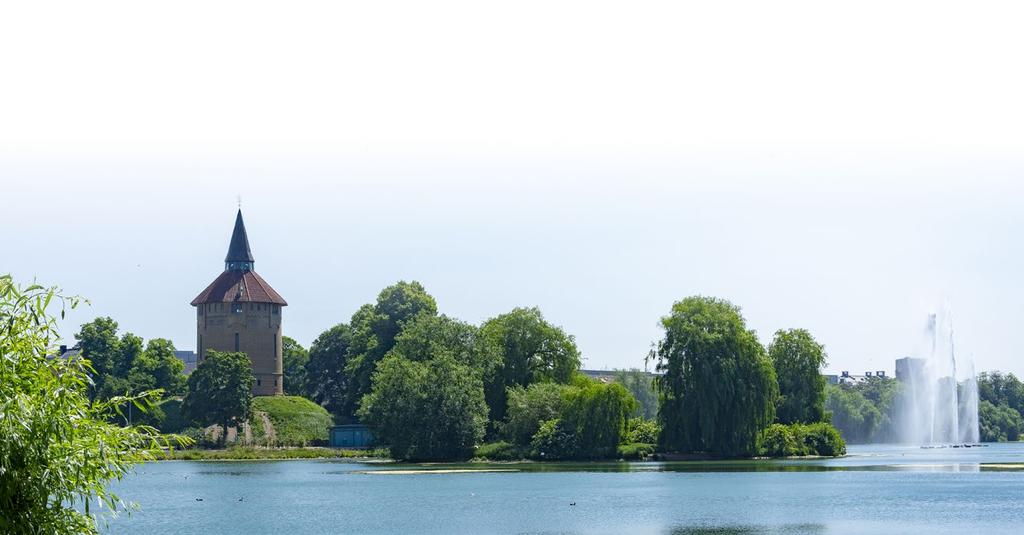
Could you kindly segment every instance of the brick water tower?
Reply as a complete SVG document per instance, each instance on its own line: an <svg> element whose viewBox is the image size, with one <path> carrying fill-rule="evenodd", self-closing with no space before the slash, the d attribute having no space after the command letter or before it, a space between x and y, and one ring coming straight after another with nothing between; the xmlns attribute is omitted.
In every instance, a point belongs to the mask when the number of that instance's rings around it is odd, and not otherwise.
<svg viewBox="0 0 1024 535"><path fill-rule="evenodd" d="M253 389L253 395L283 395L282 316L282 307L288 304L264 279L253 270L254 263L242 216L239 209L225 262L225 270L190 303L197 308L197 335L198 361L200 365L208 350L246 353L250 359L256 380Z"/></svg>

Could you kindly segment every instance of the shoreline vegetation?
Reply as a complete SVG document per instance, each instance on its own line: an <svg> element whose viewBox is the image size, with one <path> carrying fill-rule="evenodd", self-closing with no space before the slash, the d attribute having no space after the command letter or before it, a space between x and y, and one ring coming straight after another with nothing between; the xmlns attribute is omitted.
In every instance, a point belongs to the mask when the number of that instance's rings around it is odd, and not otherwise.
<svg viewBox="0 0 1024 535"><path fill-rule="evenodd" d="M345 449L315 446L271 448L265 447L233 446L221 449L177 449L165 451L163 455L157 456L153 461L251 461L274 460L345 460L355 462L409 464L426 464L391 458L387 448L355 449ZM820 460L846 456L806 455L731 457L702 453L666 453L652 452L641 457L629 457L621 455L614 457L585 460L561 461L532 459L525 457L515 458L501 457L495 458L478 455L464 462L450 462L442 464L554 464L563 463L574 464L585 463L654 462L756 461L777 460Z"/></svg>

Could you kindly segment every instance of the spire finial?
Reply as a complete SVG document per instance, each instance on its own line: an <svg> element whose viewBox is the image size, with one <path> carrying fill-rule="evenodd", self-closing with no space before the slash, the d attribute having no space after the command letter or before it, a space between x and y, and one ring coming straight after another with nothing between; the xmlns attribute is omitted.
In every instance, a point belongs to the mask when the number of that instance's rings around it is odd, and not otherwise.
<svg viewBox="0 0 1024 535"><path fill-rule="evenodd" d="M242 204L242 199L241 195L237 195L237 202L238 208L240 211Z"/></svg>

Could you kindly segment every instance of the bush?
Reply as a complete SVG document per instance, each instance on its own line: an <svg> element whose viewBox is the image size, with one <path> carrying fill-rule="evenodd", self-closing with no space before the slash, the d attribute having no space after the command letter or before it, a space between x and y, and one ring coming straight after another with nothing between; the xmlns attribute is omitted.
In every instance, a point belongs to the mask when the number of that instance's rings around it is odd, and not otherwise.
<svg viewBox="0 0 1024 535"><path fill-rule="evenodd" d="M543 460L564 460L578 458L580 450L579 440L574 430L567 428L559 418L543 422L531 442L531 456L536 459Z"/></svg>
<svg viewBox="0 0 1024 535"><path fill-rule="evenodd" d="M273 446L293 446L326 445L330 428L333 424L333 419L326 409L307 399L297 396L260 396L253 399L253 415L250 422L255 436L270 434L263 428L261 413L266 413L274 429Z"/></svg>
<svg viewBox="0 0 1024 535"><path fill-rule="evenodd" d="M660 433L661 429L656 421L639 417L630 419L627 423L627 430L624 438L624 442L631 443L656 444Z"/></svg>
<svg viewBox="0 0 1024 535"><path fill-rule="evenodd" d="M476 458L494 461L514 461L521 460L527 457L527 450L517 445L502 441L480 445L475 452Z"/></svg>
<svg viewBox="0 0 1024 535"><path fill-rule="evenodd" d="M761 433L759 454L772 457L782 457L812 455L837 457L846 454L845 443L839 433L832 425L822 422L807 425L797 424L785 425L776 423L770 426Z"/></svg>
<svg viewBox="0 0 1024 535"><path fill-rule="evenodd" d="M794 435L792 426L777 423L770 426L762 432L760 454L772 457L782 457L803 455L803 452Z"/></svg>
<svg viewBox="0 0 1024 535"><path fill-rule="evenodd" d="M620 445L617 448L617 452L618 458L626 460L642 460L648 457L654 453L656 448L654 444L650 443L629 443Z"/></svg>
<svg viewBox="0 0 1024 535"><path fill-rule="evenodd" d="M808 454L834 457L846 454L846 447L845 443L837 429L828 423L821 422L802 426L801 427L803 443Z"/></svg>

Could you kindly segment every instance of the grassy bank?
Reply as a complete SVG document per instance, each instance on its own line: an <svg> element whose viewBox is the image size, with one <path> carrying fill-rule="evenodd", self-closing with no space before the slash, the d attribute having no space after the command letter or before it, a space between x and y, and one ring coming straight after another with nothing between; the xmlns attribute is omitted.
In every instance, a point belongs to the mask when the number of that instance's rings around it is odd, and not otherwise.
<svg viewBox="0 0 1024 535"><path fill-rule="evenodd" d="M357 450L316 447L286 448L231 447L224 449L185 449L168 452L165 457L166 460L268 460L303 459L388 459L388 450L377 449L369 450Z"/></svg>

